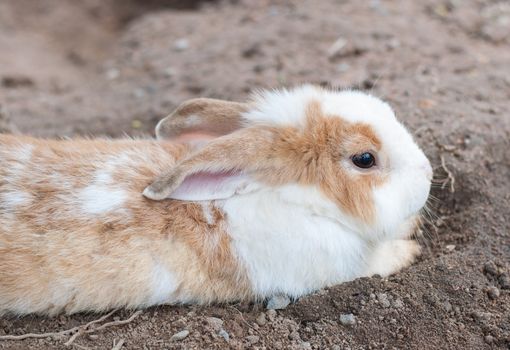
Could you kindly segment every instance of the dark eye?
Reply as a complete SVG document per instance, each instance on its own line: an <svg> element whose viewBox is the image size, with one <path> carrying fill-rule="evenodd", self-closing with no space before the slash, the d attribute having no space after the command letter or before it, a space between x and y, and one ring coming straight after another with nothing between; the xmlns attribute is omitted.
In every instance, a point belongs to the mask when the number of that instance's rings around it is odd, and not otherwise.
<svg viewBox="0 0 510 350"><path fill-rule="evenodd" d="M367 152L352 156L352 161L357 167L362 168L364 169L373 167L375 164L375 159L374 155L368 152Z"/></svg>

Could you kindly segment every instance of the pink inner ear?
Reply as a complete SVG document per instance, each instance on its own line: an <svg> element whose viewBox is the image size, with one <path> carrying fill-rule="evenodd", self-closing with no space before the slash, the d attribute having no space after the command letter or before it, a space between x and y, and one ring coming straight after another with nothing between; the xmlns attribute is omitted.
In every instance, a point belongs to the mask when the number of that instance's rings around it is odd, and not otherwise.
<svg viewBox="0 0 510 350"><path fill-rule="evenodd" d="M213 135L208 133L198 132L188 132L190 133L185 133L176 137L174 140L176 142L181 142L185 143L192 142L199 142L208 141L217 137L219 137L217 135Z"/></svg>
<svg viewBox="0 0 510 350"><path fill-rule="evenodd" d="M230 197L240 190L247 186L250 182L248 176L236 170L225 172L219 172L215 173L211 172L198 172L187 177L182 183L169 197L173 199L196 201L205 200L224 199Z"/></svg>

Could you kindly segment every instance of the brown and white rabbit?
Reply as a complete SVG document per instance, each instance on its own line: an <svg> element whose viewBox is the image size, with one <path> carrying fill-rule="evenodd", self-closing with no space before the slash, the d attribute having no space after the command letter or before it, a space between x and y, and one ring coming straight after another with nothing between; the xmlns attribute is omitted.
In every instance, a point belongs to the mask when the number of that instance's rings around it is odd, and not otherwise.
<svg viewBox="0 0 510 350"><path fill-rule="evenodd" d="M136 308L169 303L204 303L266 298L279 292L296 297L326 286L374 274L388 275L410 264L419 252L419 246L408 238L416 227L416 216L427 199L432 172L429 162L387 104L364 93L352 91L331 91L311 86L258 93L248 105L203 98L187 101L157 126L158 140L70 140L54 141L0 134L0 312L54 314L59 312L98 311L120 307Z"/></svg>

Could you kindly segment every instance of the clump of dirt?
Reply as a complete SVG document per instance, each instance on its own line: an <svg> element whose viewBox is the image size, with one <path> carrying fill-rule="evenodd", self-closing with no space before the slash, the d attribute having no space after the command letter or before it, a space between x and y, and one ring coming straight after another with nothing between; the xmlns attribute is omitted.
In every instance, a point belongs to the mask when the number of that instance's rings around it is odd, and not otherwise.
<svg viewBox="0 0 510 350"><path fill-rule="evenodd" d="M110 348L122 343L122 348L159 348L212 349L235 348L306 349L457 348L472 349L495 348L507 349L510 345L510 192L508 188L510 177L510 80L508 40L508 4L504 1L451 1L447 0L371 2L326 0L318 2L292 1L201 1L185 2L94 0L75 2L21 0L0 3L0 105L9 111L13 124L24 133L41 136L104 135L152 135L155 123L185 99L200 96L244 100L253 89L311 82L335 87L364 89L389 101L433 162L440 185L433 190L423 238L424 253L416 264L389 278L363 278L306 296L282 310L266 310L262 304L157 307L146 310L131 322L76 337L73 347ZM62 331L91 321L99 316L80 314L50 318L32 316L0 319L0 335ZM19 349L61 348L68 338L47 338L0 342L0 348ZM127 319L132 313L126 310L115 313L107 321Z"/></svg>

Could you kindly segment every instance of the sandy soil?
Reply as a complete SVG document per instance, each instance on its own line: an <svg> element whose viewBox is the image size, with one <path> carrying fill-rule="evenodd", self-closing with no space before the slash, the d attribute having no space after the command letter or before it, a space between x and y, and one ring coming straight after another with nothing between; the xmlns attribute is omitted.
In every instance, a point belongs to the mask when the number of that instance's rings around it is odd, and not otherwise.
<svg viewBox="0 0 510 350"><path fill-rule="evenodd" d="M360 87L390 101L435 165L436 178L445 180L444 188L434 188L433 212L423 238L424 254L415 265L389 278L359 279L300 299L283 310L267 311L261 303L205 307L185 306L156 307L145 311L130 323L77 337L71 347L95 349L111 348L121 340L123 349L154 348L201 349L247 348L272 349L508 349L510 345L510 136L510 5L507 1L473 0L383 1L328 0L316 1L183 1L89 0L85 1L19 0L0 2L0 132L15 126L20 132L41 136L104 135L113 136L150 134L156 122L186 98L201 96L242 100L254 89L310 82L338 87ZM0 335L60 331L91 321L100 316L80 314L53 318L36 317L0 318ZM69 337L49 337L20 341L0 341L0 348L19 349L63 348ZM353 313L356 323L344 326L339 316ZM121 310L107 320L128 318L133 312ZM180 341L171 336L186 329L190 333Z"/></svg>

